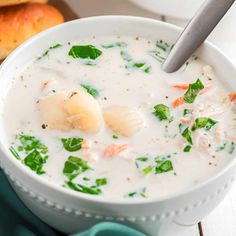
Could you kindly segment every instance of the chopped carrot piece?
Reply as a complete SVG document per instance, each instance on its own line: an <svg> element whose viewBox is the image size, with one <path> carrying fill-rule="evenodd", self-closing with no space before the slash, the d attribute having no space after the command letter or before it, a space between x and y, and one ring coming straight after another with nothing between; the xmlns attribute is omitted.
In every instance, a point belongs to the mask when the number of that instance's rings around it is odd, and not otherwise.
<svg viewBox="0 0 236 236"><path fill-rule="evenodd" d="M94 156L90 153L86 153L85 155L84 153L84 157L89 158L89 159L93 157Z"/></svg>
<svg viewBox="0 0 236 236"><path fill-rule="evenodd" d="M121 145L120 146L115 144L112 144L108 145L105 149L103 155L104 153L104 156L114 157L121 152L127 149L128 145L127 144Z"/></svg>
<svg viewBox="0 0 236 236"><path fill-rule="evenodd" d="M91 142L88 140L84 139L81 146L82 149L89 150L91 147Z"/></svg>
<svg viewBox="0 0 236 236"><path fill-rule="evenodd" d="M232 93L228 94L230 101L232 101L236 100L236 93Z"/></svg>
<svg viewBox="0 0 236 236"><path fill-rule="evenodd" d="M213 85L212 84L208 84L208 86L207 84L203 90L201 90L200 95L204 94L209 91L213 88Z"/></svg>
<svg viewBox="0 0 236 236"><path fill-rule="evenodd" d="M184 98L183 96L182 96L178 98L172 102L172 106L175 108L176 108L185 103Z"/></svg>
<svg viewBox="0 0 236 236"><path fill-rule="evenodd" d="M174 84L176 85L172 85L172 87L182 90L187 90L189 88L189 84Z"/></svg>

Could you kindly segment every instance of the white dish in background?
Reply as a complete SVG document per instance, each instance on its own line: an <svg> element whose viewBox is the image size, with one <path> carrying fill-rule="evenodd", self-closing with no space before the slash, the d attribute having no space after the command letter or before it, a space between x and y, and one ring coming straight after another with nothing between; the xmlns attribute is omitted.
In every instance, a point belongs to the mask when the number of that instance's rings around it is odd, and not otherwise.
<svg viewBox="0 0 236 236"><path fill-rule="evenodd" d="M18 161L13 158L8 149L2 125L0 127L0 149L1 155L0 164L18 195L31 210L44 221L57 229L66 233L74 233L85 229L101 221L113 221L122 223L136 228L150 235L156 236L163 225L167 226L169 231L171 231L169 222L173 222L187 226L195 224L198 222L220 203L232 185L236 171L236 160L235 158L221 171L213 177L206 181L193 187L181 192L167 197L148 200L125 200L121 201L107 200L71 191L60 186L57 186L36 175ZM35 59L46 48L54 44L56 39L62 43L67 42L74 38L115 34L122 35L136 35L142 37L154 39L160 38L173 44L181 32L181 29L171 25L149 19L135 17L121 16L101 16L69 22L44 32L33 38L21 46L7 58L0 68L0 109L2 111L4 99L7 94L12 78L17 77L25 65ZM220 78L224 78L230 85L233 90L236 91L236 86L234 82L235 68L222 53L209 43L204 43L202 47L195 53L206 62L213 65ZM176 231L174 227L171 235Z"/></svg>
<svg viewBox="0 0 236 236"><path fill-rule="evenodd" d="M204 1L205 0L129 0L133 3L145 9L155 13L170 17L182 19L191 19L195 13Z"/></svg>

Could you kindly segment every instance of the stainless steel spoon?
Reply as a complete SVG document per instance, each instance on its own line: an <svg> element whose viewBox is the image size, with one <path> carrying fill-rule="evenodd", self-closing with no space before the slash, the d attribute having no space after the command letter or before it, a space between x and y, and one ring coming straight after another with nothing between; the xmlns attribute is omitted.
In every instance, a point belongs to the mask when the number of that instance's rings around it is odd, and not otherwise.
<svg viewBox="0 0 236 236"><path fill-rule="evenodd" d="M232 5L235 0L206 0L205 2L193 18L186 27L179 38L176 42L173 48L165 61L162 67L165 72L170 73L177 71L186 61L203 42L208 36L223 17Z"/></svg>

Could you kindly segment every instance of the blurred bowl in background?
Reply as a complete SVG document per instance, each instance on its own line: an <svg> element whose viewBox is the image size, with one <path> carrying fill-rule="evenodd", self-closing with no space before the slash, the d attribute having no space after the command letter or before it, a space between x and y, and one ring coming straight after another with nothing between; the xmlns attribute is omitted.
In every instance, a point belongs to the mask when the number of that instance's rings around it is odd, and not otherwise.
<svg viewBox="0 0 236 236"><path fill-rule="evenodd" d="M192 18L194 14L198 9L204 1L205 0L128 0L130 1L138 6L155 13L175 18L186 19L184 20L190 19Z"/></svg>

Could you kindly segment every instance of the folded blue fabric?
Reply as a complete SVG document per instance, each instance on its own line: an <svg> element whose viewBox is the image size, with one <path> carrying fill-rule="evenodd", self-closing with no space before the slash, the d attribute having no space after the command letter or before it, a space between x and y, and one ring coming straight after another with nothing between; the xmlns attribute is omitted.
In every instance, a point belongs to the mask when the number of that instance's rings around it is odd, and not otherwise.
<svg viewBox="0 0 236 236"><path fill-rule="evenodd" d="M144 234L126 226L120 224L108 222L103 222L105 223L101 223L94 226L89 230L78 234L70 235L73 236L145 236Z"/></svg>
<svg viewBox="0 0 236 236"><path fill-rule="evenodd" d="M31 211L27 209L24 205L18 198L8 183L2 171L0 169L0 188L1 186L0 195L0 236L60 236L64 235L58 232L57 232L44 223L35 216ZM100 223L94 226L90 229L84 232L75 234L70 236L145 236L144 234L128 227L120 224L108 222L103 222L105 223Z"/></svg>

